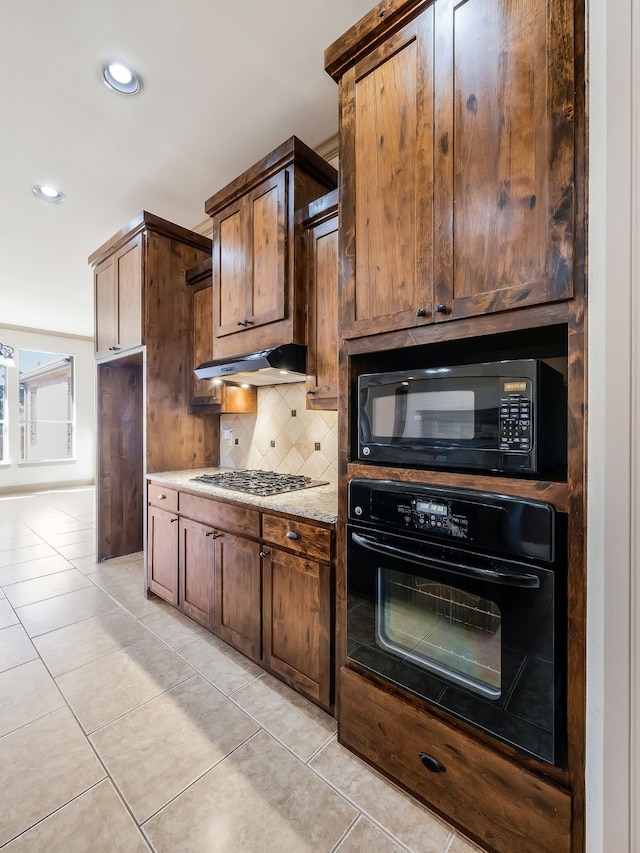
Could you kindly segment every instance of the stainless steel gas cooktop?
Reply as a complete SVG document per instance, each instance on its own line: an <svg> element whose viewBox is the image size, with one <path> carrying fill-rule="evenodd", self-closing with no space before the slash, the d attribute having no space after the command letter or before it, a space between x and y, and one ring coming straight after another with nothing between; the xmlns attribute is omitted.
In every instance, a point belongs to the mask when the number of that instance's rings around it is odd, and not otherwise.
<svg viewBox="0 0 640 853"><path fill-rule="evenodd" d="M259 470L232 470L210 474L195 476L192 480L223 488L259 496L270 496L327 484L329 481L315 481L305 475L291 475Z"/></svg>

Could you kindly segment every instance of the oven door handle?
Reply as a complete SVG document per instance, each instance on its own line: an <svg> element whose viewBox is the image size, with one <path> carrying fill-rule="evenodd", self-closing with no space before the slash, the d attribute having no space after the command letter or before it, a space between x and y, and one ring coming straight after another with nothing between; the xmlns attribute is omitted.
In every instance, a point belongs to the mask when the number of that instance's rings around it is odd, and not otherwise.
<svg viewBox="0 0 640 853"><path fill-rule="evenodd" d="M517 587L535 589L540 588L540 580L535 574L513 570L506 571L486 569L476 566L449 562L438 558L426 557L422 554L400 548L380 542L372 536L365 536L352 531L351 536L354 543L371 551L391 556L421 565L428 565L442 571L492 583Z"/></svg>

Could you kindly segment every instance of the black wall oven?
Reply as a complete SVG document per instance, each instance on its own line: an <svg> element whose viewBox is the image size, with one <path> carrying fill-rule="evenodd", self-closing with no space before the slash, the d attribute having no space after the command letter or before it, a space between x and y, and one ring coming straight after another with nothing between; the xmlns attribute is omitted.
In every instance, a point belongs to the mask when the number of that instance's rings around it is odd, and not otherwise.
<svg viewBox="0 0 640 853"><path fill-rule="evenodd" d="M562 516L546 503L466 490L452 490L390 481L352 480L349 485L349 522L347 528L347 656L354 663L545 762L566 767L565 701L566 665L566 563Z"/></svg>

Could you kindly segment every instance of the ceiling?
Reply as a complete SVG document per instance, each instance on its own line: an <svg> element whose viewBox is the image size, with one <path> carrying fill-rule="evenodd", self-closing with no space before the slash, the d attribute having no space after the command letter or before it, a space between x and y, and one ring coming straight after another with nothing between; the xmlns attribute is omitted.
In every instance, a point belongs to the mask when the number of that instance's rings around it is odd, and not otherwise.
<svg viewBox="0 0 640 853"><path fill-rule="evenodd" d="M293 134L315 149L337 131L337 87L323 68L323 50L375 5L373 0L117 0L50 0L46 3L1 0L0 17L0 323L77 335L93 335L93 295L88 256L143 209L190 229L205 221L204 200ZM129 64L144 81L140 94L128 97L111 90L98 78L101 63L115 60ZM62 204L41 201L31 192L34 184L53 184L67 196Z"/></svg>

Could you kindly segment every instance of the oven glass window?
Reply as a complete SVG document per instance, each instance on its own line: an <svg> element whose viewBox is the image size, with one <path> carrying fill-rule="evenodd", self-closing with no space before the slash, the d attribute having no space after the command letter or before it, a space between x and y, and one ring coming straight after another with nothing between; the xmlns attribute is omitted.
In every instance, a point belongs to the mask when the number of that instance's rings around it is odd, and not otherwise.
<svg viewBox="0 0 640 853"><path fill-rule="evenodd" d="M452 586L424 579L400 571L378 568L378 595L376 621L376 641L380 647L482 695L495 699L501 696L501 611L495 603Z"/></svg>

